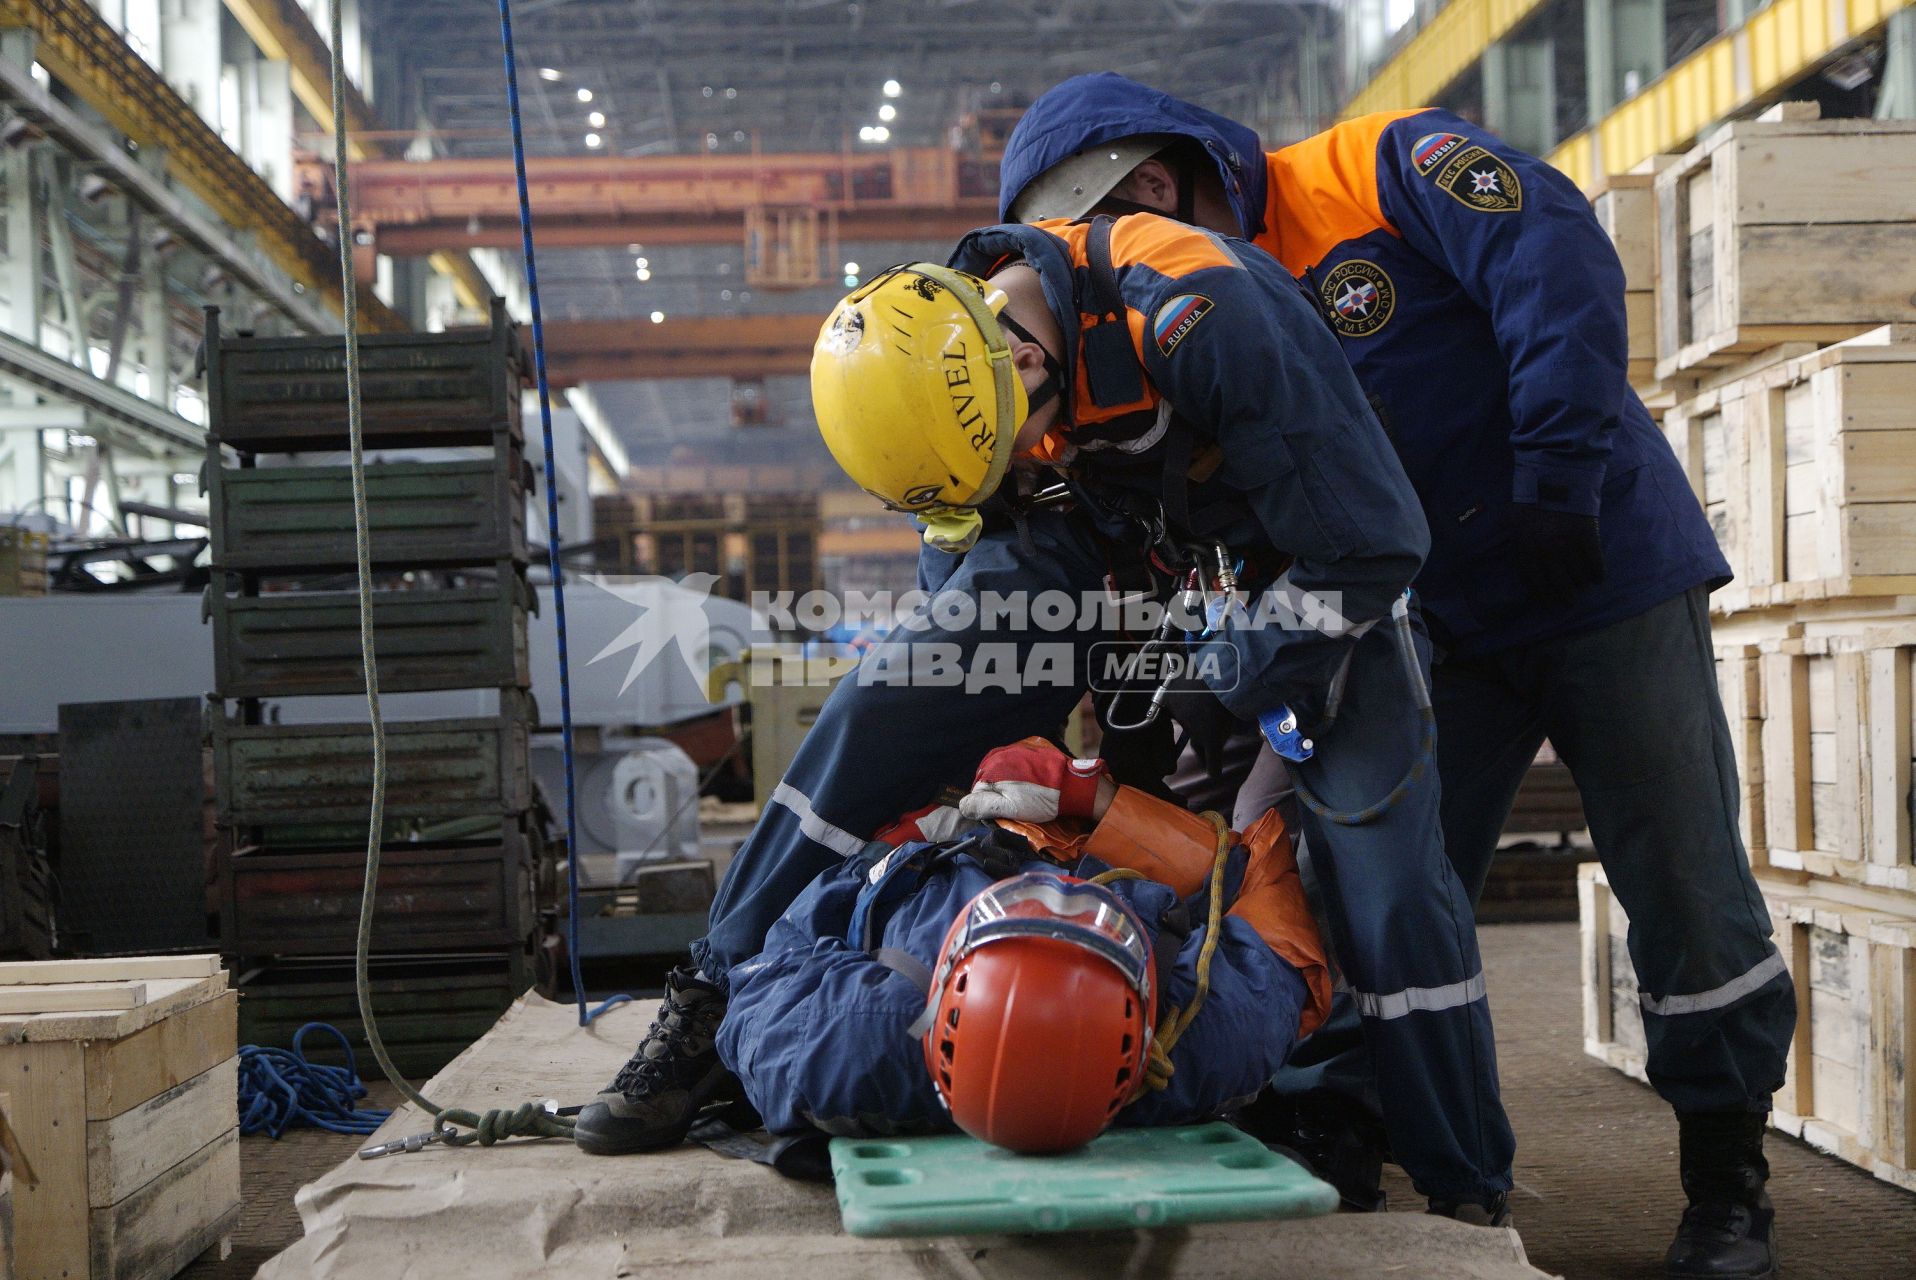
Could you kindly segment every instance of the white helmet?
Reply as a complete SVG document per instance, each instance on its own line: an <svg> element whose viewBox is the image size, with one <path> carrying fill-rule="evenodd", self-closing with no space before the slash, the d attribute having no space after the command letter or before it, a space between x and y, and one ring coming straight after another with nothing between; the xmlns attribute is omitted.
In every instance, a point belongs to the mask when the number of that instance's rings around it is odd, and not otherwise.
<svg viewBox="0 0 1916 1280"><path fill-rule="evenodd" d="M1070 155L1031 180L1017 196L1010 208L1011 217L1022 224L1058 219L1076 219L1084 216L1145 160L1180 140L1177 134L1139 134L1087 147Z"/></svg>

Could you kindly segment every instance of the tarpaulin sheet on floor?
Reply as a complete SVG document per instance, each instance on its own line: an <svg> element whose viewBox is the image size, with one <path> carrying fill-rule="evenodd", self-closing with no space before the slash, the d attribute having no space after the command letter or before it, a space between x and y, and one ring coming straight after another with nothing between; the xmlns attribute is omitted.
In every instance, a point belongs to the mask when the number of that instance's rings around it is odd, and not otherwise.
<svg viewBox="0 0 1916 1280"><path fill-rule="evenodd" d="M699 1147L621 1158L587 1157L565 1143L515 1140L487 1149L441 1147L369 1161L351 1158L297 1194L305 1237L259 1270L262 1280L521 1280L530 1276L588 1280L657 1276L685 1280L774 1275L780 1280L887 1280L891 1277L1069 1278L1164 1277L1197 1280L1365 1280L1382 1275L1441 1275L1457 1280L1535 1280L1515 1233L1402 1213L1067 1235L898 1240L853 1238L843 1233L831 1187L793 1182L756 1163L722 1158ZM582 1030L571 1007L528 996L433 1080L426 1093L438 1102L481 1110L549 1096L575 1103L588 1097L616 1073L655 1010L650 1004L623 1005ZM405 1107L369 1143L426 1131L429 1120Z"/></svg>

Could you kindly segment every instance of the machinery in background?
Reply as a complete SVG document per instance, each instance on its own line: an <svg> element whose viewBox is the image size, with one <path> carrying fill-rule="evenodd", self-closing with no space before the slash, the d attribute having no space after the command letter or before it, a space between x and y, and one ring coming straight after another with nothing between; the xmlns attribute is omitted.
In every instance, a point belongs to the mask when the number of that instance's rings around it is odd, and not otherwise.
<svg viewBox="0 0 1916 1280"><path fill-rule="evenodd" d="M41 770L42 758L28 754L10 759L0 771L0 958L45 959L51 954L56 938L53 905L54 892L49 854L50 829L42 805L48 775Z"/></svg>

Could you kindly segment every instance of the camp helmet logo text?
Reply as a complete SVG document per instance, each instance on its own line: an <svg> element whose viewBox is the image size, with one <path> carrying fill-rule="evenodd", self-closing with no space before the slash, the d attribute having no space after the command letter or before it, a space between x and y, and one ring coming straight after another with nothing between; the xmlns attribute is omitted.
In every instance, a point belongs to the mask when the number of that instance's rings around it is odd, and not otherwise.
<svg viewBox="0 0 1916 1280"><path fill-rule="evenodd" d="M973 450L987 460L992 456L996 433L978 402L973 386L968 344L961 338L946 346L943 353L943 377L956 424Z"/></svg>

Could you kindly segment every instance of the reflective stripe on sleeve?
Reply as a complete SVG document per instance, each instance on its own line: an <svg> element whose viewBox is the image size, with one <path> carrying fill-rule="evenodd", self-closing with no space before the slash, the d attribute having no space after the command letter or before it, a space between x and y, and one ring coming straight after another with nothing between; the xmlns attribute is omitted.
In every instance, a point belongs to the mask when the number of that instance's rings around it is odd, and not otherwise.
<svg viewBox="0 0 1916 1280"><path fill-rule="evenodd" d="M1350 990L1351 995L1361 1016L1380 1020L1390 1020L1403 1017L1414 1011L1432 1012L1461 1007L1486 998L1485 974L1481 971L1464 981L1439 987L1424 988L1414 987L1383 994Z"/></svg>
<svg viewBox="0 0 1916 1280"><path fill-rule="evenodd" d="M1647 992L1640 992L1640 1004L1644 1012L1665 1016L1688 1014L1711 1011L1725 1006L1755 991L1786 970L1781 954L1773 949L1768 957L1731 981L1704 992L1682 995L1653 996Z"/></svg>
<svg viewBox="0 0 1916 1280"><path fill-rule="evenodd" d="M779 782L769 800L785 807L798 816L801 832L808 838L835 851L843 857L850 858L862 854L870 842L828 822L815 812L808 797L786 782Z"/></svg>

